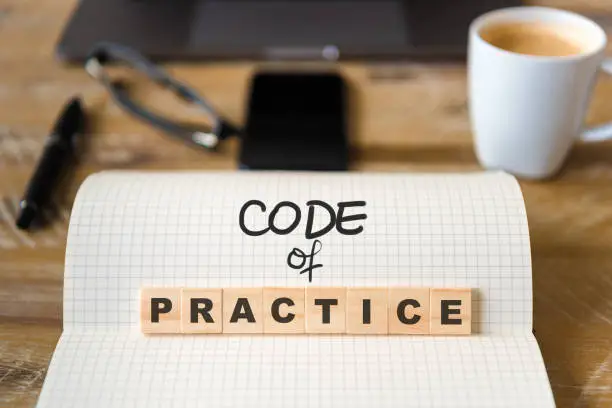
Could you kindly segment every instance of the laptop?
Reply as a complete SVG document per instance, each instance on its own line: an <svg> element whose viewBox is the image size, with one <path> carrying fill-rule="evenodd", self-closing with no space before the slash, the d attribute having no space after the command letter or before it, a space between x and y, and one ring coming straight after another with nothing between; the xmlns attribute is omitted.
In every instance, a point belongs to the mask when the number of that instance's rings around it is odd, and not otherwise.
<svg viewBox="0 0 612 408"><path fill-rule="evenodd" d="M167 60L238 59L273 60L298 60L460 58L466 55L468 24L477 16L492 9L519 5L521 0L81 0L65 29L57 46L57 54L61 60L75 62L84 60L93 44L101 40L121 43L137 49L150 58L160 61Z"/></svg>

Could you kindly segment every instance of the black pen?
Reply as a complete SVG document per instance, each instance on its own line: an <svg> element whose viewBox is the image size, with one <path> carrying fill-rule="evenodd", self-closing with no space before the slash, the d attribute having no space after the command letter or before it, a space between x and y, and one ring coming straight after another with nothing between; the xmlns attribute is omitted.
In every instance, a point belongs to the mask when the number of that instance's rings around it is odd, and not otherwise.
<svg viewBox="0 0 612 408"><path fill-rule="evenodd" d="M19 205L20 209L16 222L17 227L21 229L27 229L36 218L51 204L52 196L60 179L66 170L76 160L76 138L83 132L85 121L85 115L79 98L73 98L64 108L45 144L42 155L35 171L30 181L24 196Z"/></svg>

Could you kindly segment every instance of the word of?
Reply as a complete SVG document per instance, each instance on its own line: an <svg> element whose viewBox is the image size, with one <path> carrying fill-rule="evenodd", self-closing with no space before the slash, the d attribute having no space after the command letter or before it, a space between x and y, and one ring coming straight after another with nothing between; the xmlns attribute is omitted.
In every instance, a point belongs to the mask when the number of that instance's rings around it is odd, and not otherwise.
<svg viewBox="0 0 612 408"><path fill-rule="evenodd" d="M298 334L309 333L366 334L411 334L458 335L471 333L471 289L445 288L374 287L362 288L323 287L291 288L264 287L260 288L142 288L141 293L141 328L144 333L243 333Z"/></svg>
<svg viewBox="0 0 612 408"><path fill-rule="evenodd" d="M319 240L314 240L312 246L310 254L306 254L305 252L298 248L294 248L289 254L287 258L287 263L291 268L296 269L300 269L304 267L307 261L309 262L307 267L298 273L301 274L308 273L309 282L312 282L312 276L314 269L319 268L323 266L322 264L313 264L315 255L321 251L322 245Z"/></svg>

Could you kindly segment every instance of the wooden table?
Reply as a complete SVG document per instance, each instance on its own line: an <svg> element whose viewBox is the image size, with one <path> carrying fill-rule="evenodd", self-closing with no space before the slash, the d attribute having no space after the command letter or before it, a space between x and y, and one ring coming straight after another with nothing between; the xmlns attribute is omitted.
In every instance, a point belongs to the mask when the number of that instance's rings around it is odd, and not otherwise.
<svg viewBox="0 0 612 408"><path fill-rule="evenodd" d="M237 145L232 142L217 154L198 151L171 140L126 116L110 101L102 89L78 67L65 67L53 60L53 46L74 2L54 0L0 0L0 406L30 406L35 403L61 329L63 259L70 205L78 184L89 174L104 169L235 169ZM612 406L612 143L576 146L560 176L549 182L521 182L527 205L532 244L535 303L535 327L558 406L565 407ZM473 151L466 105L466 76L463 64L383 63L348 64L339 66L351 85L351 139L356 169L396 171L466 171L478 169ZM24 233L13 227L16 206L42 147L44 139L64 100L77 93L83 96L93 117L88 149L56 222L40 232ZM243 63L213 63L198 65L171 65L171 73L195 86L229 117L242 124L247 82L256 65ZM612 2L608 0L537 0L538 4L566 8L585 13L612 31ZM612 120L612 78L601 78L587 122L594 124ZM133 88L143 97L157 100L168 111L185 112L162 92L137 85ZM196 119L195 113L187 110L186 119Z"/></svg>

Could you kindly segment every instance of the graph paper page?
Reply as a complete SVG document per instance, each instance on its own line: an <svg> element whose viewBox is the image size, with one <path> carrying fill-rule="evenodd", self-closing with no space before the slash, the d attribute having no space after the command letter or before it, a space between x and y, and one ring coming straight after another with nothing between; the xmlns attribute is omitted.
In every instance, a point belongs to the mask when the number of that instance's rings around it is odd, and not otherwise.
<svg viewBox="0 0 612 408"><path fill-rule="evenodd" d="M555 406L537 343L531 333L532 311L530 245L524 205L517 181L501 173L450 175L283 173L163 173L107 172L91 176L80 189L72 214L67 247L64 293L64 331L52 360L38 406L147 406L265 407L274 406L335 407L460 406ZM144 336L139 329L139 291L140 287L395 286L473 288L472 337L269 335L218 335ZM321 200L335 207L338 202L365 201L362 233L346 236L334 229L321 237L317 262L324 265L312 272L312 279L287 265L287 255L294 247L309 253L313 240L304 236L309 200ZM256 237L243 234L238 221L241 208L251 199L266 204L266 215L261 211L245 212L245 224L254 231L268 227L268 215L279 201L290 201L300 208L302 220L288 236L268 233ZM295 218L293 210L277 212L275 224L285 229ZM330 219L315 211L314 228L321 229Z"/></svg>

